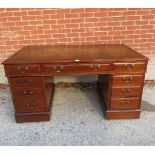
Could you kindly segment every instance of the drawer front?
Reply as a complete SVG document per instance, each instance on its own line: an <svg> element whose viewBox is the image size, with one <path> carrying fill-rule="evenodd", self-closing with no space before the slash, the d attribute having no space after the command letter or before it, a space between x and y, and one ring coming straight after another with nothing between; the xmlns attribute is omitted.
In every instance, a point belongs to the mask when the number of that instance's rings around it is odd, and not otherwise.
<svg viewBox="0 0 155 155"><path fill-rule="evenodd" d="M139 109L140 107L140 102L139 98L122 98L124 99L120 98L122 99L118 98L119 99L115 98L113 98L111 99L110 108L112 110L128 110Z"/></svg>
<svg viewBox="0 0 155 155"><path fill-rule="evenodd" d="M12 89L12 93L14 98L14 100L23 99L31 99L36 98L40 99L44 98L44 89L36 88L15 88L17 89Z"/></svg>
<svg viewBox="0 0 155 155"><path fill-rule="evenodd" d="M38 65L6 65L4 66L5 68L5 72L7 76L23 76L32 75L40 73L40 66Z"/></svg>
<svg viewBox="0 0 155 155"><path fill-rule="evenodd" d="M142 88L143 87L138 86L140 87L136 86L138 87L112 87L111 94L112 97L137 97L141 96Z"/></svg>
<svg viewBox="0 0 155 155"><path fill-rule="evenodd" d="M115 75L117 76L112 76L112 85L142 85L144 82L144 75L118 75L120 76Z"/></svg>
<svg viewBox="0 0 155 155"><path fill-rule="evenodd" d="M119 72L142 72L146 70L146 66L145 62L141 62L137 63L115 63L113 64L114 68L114 71Z"/></svg>
<svg viewBox="0 0 155 155"><path fill-rule="evenodd" d="M9 80L11 87L35 87L39 88L43 87L43 78L41 77L21 77L19 78L9 78Z"/></svg>
<svg viewBox="0 0 155 155"><path fill-rule="evenodd" d="M56 74L74 73L99 73L97 72L101 73L99 72L110 71L111 69L111 65L109 64L92 64L94 65L88 64L90 65L44 65L43 68L44 73L49 74L49 73Z"/></svg>
<svg viewBox="0 0 155 155"><path fill-rule="evenodd" d="M30 99L32 100L19 100L14 102L15 111L19 113L26 112L41 112L48 111L48 107L46 103L45 105L45 101L41 100L34 100Z"/></svg>

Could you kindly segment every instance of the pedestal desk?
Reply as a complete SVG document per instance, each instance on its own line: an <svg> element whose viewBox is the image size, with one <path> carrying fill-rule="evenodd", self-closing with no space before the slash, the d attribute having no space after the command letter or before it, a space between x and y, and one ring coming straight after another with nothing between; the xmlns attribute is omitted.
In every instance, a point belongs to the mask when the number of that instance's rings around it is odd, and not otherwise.
<svg viewBox="0 0 155 155"><path fill-rule="evenodd" d="M66 45L44 46L26 46L10 57L3 62L5 72L9 82L10 90L15 111L15 116L16 122L48 121L50 117L54 88L54 83L49 81L49 77L67 75L80 75L97 74L98 78L97 85L99 94L102 98L102 104L105 108L104 114L106 119L132 119L140 117L140 109L145 75L146 67L147 69L148 58L137 52L124 44L107 44L103 45Z"/></svg>

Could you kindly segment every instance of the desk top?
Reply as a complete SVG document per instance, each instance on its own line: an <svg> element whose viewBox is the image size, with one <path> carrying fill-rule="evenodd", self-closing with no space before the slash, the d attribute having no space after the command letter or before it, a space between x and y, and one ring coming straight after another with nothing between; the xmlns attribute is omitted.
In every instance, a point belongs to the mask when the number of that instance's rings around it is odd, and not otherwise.
<svg viewBox="0 0 155 155"><path fill-rule="evenodd" d="M2 64L27 64L40 63L38 64L47 63L72 63L79 62L83 63L92 62L102 62L102 63L111 61L115 61L119 62L121 61L148 60L148 58L139 53L127 46L123 44L104 44L102 45L64 45L44 46L28 46L24 47L16 53L4 61Z"/></svg>

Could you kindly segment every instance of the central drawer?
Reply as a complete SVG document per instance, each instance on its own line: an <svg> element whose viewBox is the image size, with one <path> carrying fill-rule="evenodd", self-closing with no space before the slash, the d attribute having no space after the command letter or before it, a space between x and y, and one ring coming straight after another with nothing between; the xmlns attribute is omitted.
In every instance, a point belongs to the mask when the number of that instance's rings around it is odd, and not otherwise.
<svg viewBox="0 0 155 155"><path fill-rule="evenodd" d="M74 74L79 73L101 73L105 71L110 71L111 69L111 65L109 64L84 64L82 65L43 65L43 72L46 74L56 74L56 75L69 73L71 74L74 73L72 74L76 73Z"/></svg>
<svg viewBox="0 0 155 155"><path fill-rule="evenodd" d="M23 100L27 99L31 99L36 98L40 99L44 98L44 92L45 94L44 89L40 88L28 88L24 87L26 88L13 88L12 91L13 96L14 100L23 99Z"/></svg>
<svg viewBox="0 0 155 155"><path fill-rule="evenodd" d="M132 87L112 87L111 92L111 96L114 97L137 97L141 96L142 91L142 87L140 86L136 86Z"/></svg>

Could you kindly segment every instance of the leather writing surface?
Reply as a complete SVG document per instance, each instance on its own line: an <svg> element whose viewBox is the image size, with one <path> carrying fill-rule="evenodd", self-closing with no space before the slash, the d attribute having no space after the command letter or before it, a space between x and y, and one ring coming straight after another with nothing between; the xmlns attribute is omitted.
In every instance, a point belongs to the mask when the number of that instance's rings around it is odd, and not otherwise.
<svg viewBox="0 0 155 155"><path fill-rule="evenodd" d="M113 45L107 44L105 45L71 45L41 46L27 46L23 48L14 55L9 58L2 63L4 64L33 63L60 63L64 62L68 63L79 62L99 62L112 61L141 60L147 60L149 59L137 52L123 44L115 44Z"/></svg>

